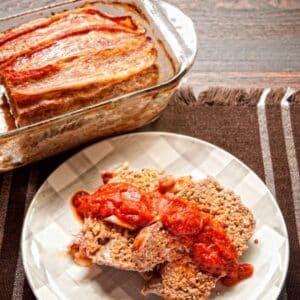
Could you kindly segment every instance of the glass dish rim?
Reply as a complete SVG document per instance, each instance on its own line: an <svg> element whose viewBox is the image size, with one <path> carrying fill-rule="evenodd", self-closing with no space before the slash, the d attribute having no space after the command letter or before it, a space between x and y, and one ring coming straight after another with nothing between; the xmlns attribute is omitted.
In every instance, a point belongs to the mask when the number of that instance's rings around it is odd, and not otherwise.
<svg viewBox="0 0 300 300"><path fill-rule="evenodd" d="M168 87L179 81L188 71L194 63L198 48L197 39L195 48L189 63L185 65L181 63L178 70L171 78L164 81L153 86L135 91L106 100L102 102L91 105L69 112L44 120L28 125L10 130L8 132L0 133L0 139L12 137L20 133L32 130L39 127L49 124L53 123L58 122L67 118L78 115L85 112L87 113L95 109L99 108L108 104L113 104L123 100L127 98L131 98L150 92L163 89ZM42 11L82 1L83 0L68 0L57 3L46 5L30 10L22 12L12 15L0 18L0 23L9 20L14 19ZM101 0L87 0L86 4L91 3L89 4L101 3ZM178 7L165 1L162 2L177 8ZM188 19L189 17L180 10Z"/></svg>

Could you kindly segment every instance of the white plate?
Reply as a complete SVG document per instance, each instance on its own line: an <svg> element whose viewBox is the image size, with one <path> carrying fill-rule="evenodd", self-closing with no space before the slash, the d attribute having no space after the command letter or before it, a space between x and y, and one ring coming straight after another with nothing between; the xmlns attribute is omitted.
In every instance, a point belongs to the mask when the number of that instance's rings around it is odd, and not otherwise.
<svg viewBox="0 0 300 300"><path fill-rule="evenodd" d="M144 299L139 293L142 283L141 277L137 273L124 272L105 267L82 268L74 264L66 253L67 247L81 226L75 218L70 208L70 197L78 190L94 191L101 183L100 171L113 169L127 162L135 169L149 166L161 168L175 175L193 175L197 180L211 175L217 178L221 184L233 190L240 195L243 203L251 209L257 221L257 227L253 237L250 241L248 251L242 258L255 266L254 276L232 288L222 289L220 295L215 295L215 299L276 299L283 285L288 266L289 250L287 232L281 212L274 198L259 177L240 161L228 153L209 143L190 137L167 133L153 132L129 134L102 141L83 150L65 162L48 177L32 201L25 220L22 238L22 253L25 270L32 289L38 299L70 299L74 300L113 299L121 300L132 299ZM255 244L253 239L258 239L259 243Z"/></svg>

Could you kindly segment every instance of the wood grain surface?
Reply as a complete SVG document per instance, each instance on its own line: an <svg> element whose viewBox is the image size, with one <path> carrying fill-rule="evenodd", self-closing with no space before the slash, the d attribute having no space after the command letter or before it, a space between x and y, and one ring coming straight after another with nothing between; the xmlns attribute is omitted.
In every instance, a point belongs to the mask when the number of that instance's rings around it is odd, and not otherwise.
<svg viewBox="0 0 300 300"><path fill-rule="evenodd" d="M172 0L167 0L179 7L194 20L198 36L199 48L197 59L191 73L187 77L197 91L206 87L215 85L232 86L285 87L287 86L300 87L300 0L294 0ZM31 9L51 3L60 2L59 0L1 0L0 5L0 17Z"/></svg>

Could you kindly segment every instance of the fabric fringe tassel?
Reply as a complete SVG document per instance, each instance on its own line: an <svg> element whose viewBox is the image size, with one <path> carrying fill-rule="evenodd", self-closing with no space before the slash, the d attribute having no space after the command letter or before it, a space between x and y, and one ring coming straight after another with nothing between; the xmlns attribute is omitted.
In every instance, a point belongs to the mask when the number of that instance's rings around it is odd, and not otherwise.
<svg viewBox="0 0 300 300"><path fill-rule="evenodd" d="M222 106L235 105L239 106L248 105L257 105L264 89L258 88L247 89L243 88L238 88L212 87L202 92L196 97L193 90L190 86L186 86L178 89L174 96L174 101L177 103L182 103L185 105L202 104L207 106L211 106L215 105ZM280 105L282 99L287 90L283 88L271 90L266 101L266 105ZM288 100L292 104L300 104L300 91L296 91Z"/></svg>

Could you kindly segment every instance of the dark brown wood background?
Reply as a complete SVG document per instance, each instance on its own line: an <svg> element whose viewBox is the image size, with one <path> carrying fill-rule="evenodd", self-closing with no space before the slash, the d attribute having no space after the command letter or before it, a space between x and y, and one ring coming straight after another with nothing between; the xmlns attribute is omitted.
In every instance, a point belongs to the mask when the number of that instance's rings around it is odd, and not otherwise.
<svg viewBox="0 0 300 300"><path fill-rule="evenodd" d="M284 87L288 86L300 87L300 0L167 0L179 7L194 20L198 35L199 51L195 65L187 78L196 91L201 90L206 87L220 85L229 86ZM56 2L61 0L0 0L0 17Z"/></svg>

